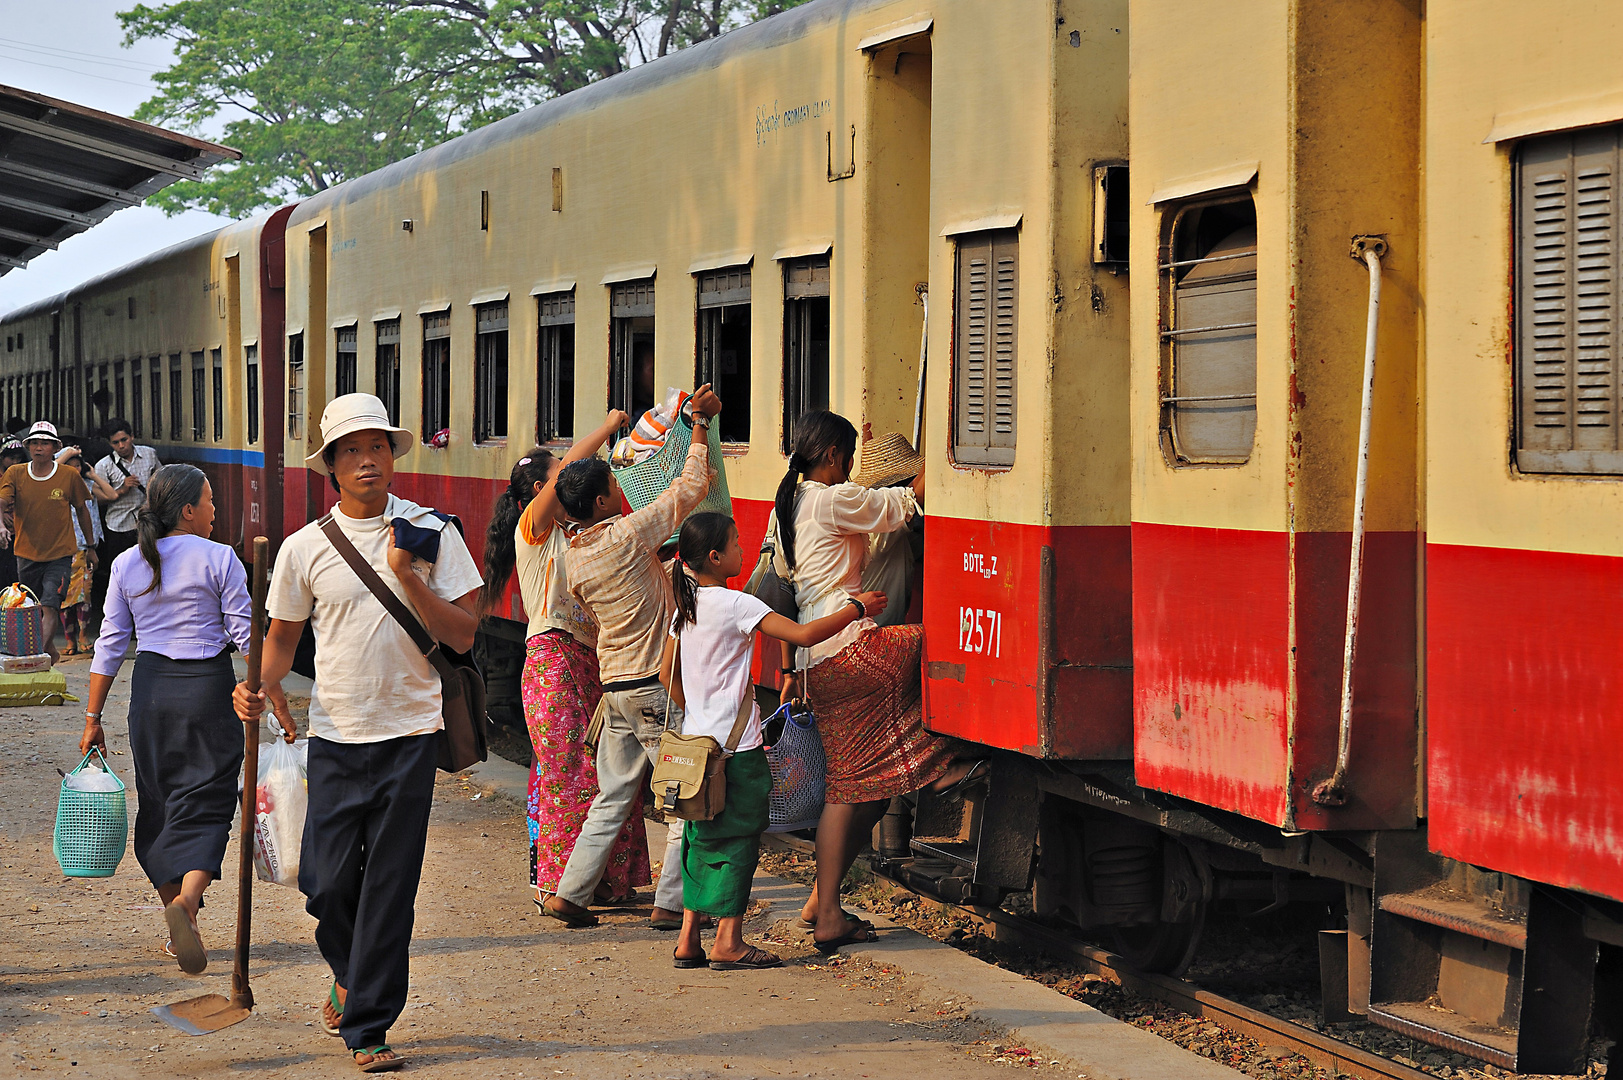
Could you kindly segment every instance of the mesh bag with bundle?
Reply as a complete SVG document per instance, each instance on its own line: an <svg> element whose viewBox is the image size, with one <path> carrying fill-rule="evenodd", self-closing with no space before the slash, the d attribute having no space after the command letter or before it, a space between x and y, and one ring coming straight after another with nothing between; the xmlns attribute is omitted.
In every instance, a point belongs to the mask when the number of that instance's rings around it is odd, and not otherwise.
<svg viewBox="0 0 1623 1080"><path fill-rule="evenodd" d="M826 773L826 759L823 744L815 725L815 717L808 709L795 710L793 701L781 706L763 725L765 748L773 779L770 797L770 825L767 832L786 832L817 826L824 804Z"/></svg>
<svg viewBox="0 0 1623 1080"><path fill-rule="evenodd" d="M125 786L108 767L99 748L92 748L79 765L64 777L60 790L53 845L55 855L63 873L70 877L111 877L124 855L128 836L128 822ZM88 775L103 781L108 790L85 790L75 786L89 765L92 756L100 758L101 777L92 769Z"/></svg>
<svg viewBox="0 0 1623 1080"><path fill-rule="evenodd" d="M693 428L688 417L683 416L680 421L671 425L661 449L645 461L612 471L633 510L640 510L653 502L669 488L682 471L692 439ZM707 495L692 512L716 512L732 517L732 510L717 424L711 423L708 432L708 444L710 463L714 476Z"/></svg>

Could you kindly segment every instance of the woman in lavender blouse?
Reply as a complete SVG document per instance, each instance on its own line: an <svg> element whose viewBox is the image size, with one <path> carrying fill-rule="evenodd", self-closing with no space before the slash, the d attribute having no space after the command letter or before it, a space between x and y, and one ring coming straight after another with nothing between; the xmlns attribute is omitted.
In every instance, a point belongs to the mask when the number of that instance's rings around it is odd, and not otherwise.
<svg viewBox="0 0 1623 1080"><path fill-rule="evenodd" d="M244 568L231 548L209 540L215 512L210 485L200 469L179 463L158 469L148 486L148 498L137 519L138 547L117 556L112 565L101 634L96 643L81 752L106 744L100 714L133 635L139 647L132 678L128 723L139 805L133 842L136 857L163 901L171 948L182 970L194 974L205 970L208 959L198 934L197 917L205 887L218 878L234 812L244 751L242 732L230 699L236 681L228 649L247 650L252 610Z"/></svg>

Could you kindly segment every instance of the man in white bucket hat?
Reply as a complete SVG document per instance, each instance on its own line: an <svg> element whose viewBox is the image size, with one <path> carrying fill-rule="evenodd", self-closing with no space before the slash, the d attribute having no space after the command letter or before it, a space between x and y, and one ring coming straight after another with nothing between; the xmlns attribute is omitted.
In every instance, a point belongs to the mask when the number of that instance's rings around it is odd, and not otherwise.
<svg viewBox="0 0 1623 1080"><path fill-rule="evenodd" d="M55 640L75 556L81 545L74 535L72 517L77 514L85 539L94 536L89 491L76 468L57 464L54 455L63 447L54 424L44 420L34 423L25 437L29 460L10 467L0 479L0 543L15 543L19 581L33 592L44 608L42 629L45 649L55 663L58 657ZM92 569L96 564L96 549L91 543L85 547L87 562Z"/></svg>
<svg viewBox="0 0 1623 1080"><path fill-rule="evenodd" d="M305 623L312 619L316 642L315 681L309 711L307 839L299 874L309 913L317 918L316 941L335 978L322 1010L323 1028L343 1037L358 1064L380 1071L401 1062L384 1040L405 1005L415 898L421 874L442 722L441 677L325 534L319 522L311 522L288 538L278 554L267 607L271 621L262 661L264 690L255 696L239 683L235 707L245 722L260 717L267 699L290 738L293 732L280 682L288 672ZM471 650L477 626L476 601L481 576L454 520L391 494L395 461L411 447L411 434L390 424L382 401L368 393L335 397L321 416L322 447L305 462L327 478L340 496L330 519L437 642L456 653Z"/></svg>

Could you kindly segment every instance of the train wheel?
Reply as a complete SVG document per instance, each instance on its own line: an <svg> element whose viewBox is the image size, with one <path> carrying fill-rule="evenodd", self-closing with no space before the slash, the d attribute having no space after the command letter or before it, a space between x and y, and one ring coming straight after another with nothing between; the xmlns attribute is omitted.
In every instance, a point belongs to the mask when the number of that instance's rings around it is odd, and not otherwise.
<svg viewBox="0 0 1623 1080"><path fill-rule="evenodd" d="M1202 934L1212 888L1210 872L1203 860L1183 844L1169 838L1163 846L1163 901L1160 918L1152 923L1118 927L1112 930L1116 951L1134 967L1142 971L1178 976L1186 971L1193 959Z"/></svg>

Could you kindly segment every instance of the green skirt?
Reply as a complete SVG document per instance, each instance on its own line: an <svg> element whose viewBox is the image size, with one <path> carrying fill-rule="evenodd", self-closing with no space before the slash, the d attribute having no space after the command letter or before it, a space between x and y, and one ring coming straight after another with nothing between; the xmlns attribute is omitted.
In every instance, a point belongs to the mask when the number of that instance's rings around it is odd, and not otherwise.
<svg viewBox="0 0 1623 1080"><path fill-rule="evenodd" d="M759 837L770 825L770 797L772 778L765 750L757 748L728 757L725 767L726 793L723 811L711 821L690 821L685 824L682 851L683 902L686 909L719 918L742 916L746 909L759 856Z"/></svg>

